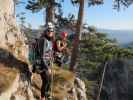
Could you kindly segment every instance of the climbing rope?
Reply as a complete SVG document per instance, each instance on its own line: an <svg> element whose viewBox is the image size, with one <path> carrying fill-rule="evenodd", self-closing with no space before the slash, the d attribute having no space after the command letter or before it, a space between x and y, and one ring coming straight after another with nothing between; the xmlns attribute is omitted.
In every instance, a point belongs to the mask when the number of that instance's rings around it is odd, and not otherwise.
<svg viewBox="0 0 133 100"><path fill-rule="evenodd" d="M52 100L53 100L53 95L54 97L53 93L53 89L54 77L53 64L53 59L54 61L53 54L52 52L51 56L51 60L50 64L51 68L51 87L50 85L51 89L50 91L51 99Z"/></svg>
<svg viewBox="0 0 133 100"><path fill-rule="evenodd" d="M96 100L100 100L100 97L103 85L104 80L107 67L108 61L106 61L104 65L103 74L102 72L102 77L99 89L98 94Z"/></svg>

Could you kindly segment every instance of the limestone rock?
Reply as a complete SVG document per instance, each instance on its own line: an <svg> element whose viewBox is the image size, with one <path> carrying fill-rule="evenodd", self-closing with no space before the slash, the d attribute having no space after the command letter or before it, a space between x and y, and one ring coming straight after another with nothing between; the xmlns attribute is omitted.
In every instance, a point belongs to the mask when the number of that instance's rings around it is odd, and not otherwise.
<svg viewBox="0 0 133 100"><path fill-rule="evenodd" d="M17 0L0 0L0 41L1 39L0 46L0 100L38 100L40 96L41 79L38 79L39 75L37 75L37 79L33 78L31 80L31 73L28 64L24 61L27 61L28 50L28 46L24 43L26 39L24 35L20 30L16 23L15 10L15 2L13 2ZM75 81L75 77L72 72L67 71L59 68L55 68L54 71L54 79L52 84L52 88L53 94L50 94L53 96L53 100L86 100L85 91L85 86L83 82L79 79L78 80L77 77Z"/></svg>
<svg viewBox="0 0 133 100"><path fill-rule="evenodd" d="M3 48L8 50L13 53L16 57L24 59L27 57L28 49L27 51L28 47L25 43L26 38L25 37L23 33L21 32L20 32L19 28L16 23L15 10L15 5L14 1L16 0L0 0L0 26L1 24L0 29L0 40L1 40L0 44L0 48Z"/></svg>
<svg viewBox="0 0 133 100"><path fill-rule="evenodd" d="M34 96L33 98L30 82L31 82L31 74L28 67L28 64L20 60L19 60L12 54L8 51L3 49L0 49L0 100L34 100ZM23 99L20 99L21 98Z"/></svg>
<svg viewBox="0 0 133 100"><path fill-rule="evenodd" d="M87 100L86 91L85 84L81 79L77 78L75 80L75 87L77 94L77 96L78 100Z"/></svg>
<svg viewBox="0 0 133 100"><path fill-rule="evenodd" d="M52 100L87 100L86 93L85 83L81 80L79 78L75 77L73 73L69 72L69 71L58 68L54 68L54 81L52 82L52 86L53 88L51 94L52 92L52 98L53 96ZM38 98L40 97L41 80L40 76L36 74L34 74L32 78L32 87L34 96Z"/></svg>

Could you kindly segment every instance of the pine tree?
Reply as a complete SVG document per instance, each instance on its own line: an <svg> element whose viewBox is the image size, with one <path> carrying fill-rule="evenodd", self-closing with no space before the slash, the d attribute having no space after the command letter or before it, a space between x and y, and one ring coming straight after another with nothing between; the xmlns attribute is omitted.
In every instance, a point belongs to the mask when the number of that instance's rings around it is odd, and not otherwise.
<svg viewBox="0 0 133 100"><path fill-rule="evenodd" d="M72 4L79 4L78 21L77 19L76 30L76 34L75 35L74 42L72 52L71 58L70 69L70 70L74 71L76 68L75 69L76 65L77 56L79 49L78 51L79 47L79 41L81 34L82 26L83 22L84 12L85 0L72 0ZM89 5L102 4L102 0L87 0Z"/></svg>
<svg viewBox="0 0 133 100"><path fill-rule="evenodd" d="M133 0L114 0L114 5L113 5L115 10L116 9L119 11L121 7L122 6L128 8L132 3L133 5Z"/></svg>
<svg viewBox="0 0 133 100"><path fill-rule="evenodd" d="M84 14L84 8L85 2L88 2L88 5L91 6L102 4L105 2L102 0L71 0L72 4L74 5L75 4L79 4L79 10L78 14L79 12L78 17L76 28L77 27L76 29L74 43L72 53L70 67L71 70L74 70L76 66L76 62L77 58L79 45L79 41L81 34L82 23ZM121 6L128 7L133 3L133 0L115 0L113 1L114 3L114 9L115 9L119 10Z"/></svg>
<svg viewBox="0 0 133 100"><path fill-rule="evenodd" d="M33 12L38 12L42 10L42 9L46 9L46 15L45 13L46 17L46 23L50 21L51 22L55 21L54 20L55 12L55 7L60 7L61 6L60 2L63 2L63 0L59 0L59 2L58 2L55 0L35 0L37 1L33 0L28 0L28 4L27 4L26 8L32 11Z"/></svg>
<svg viewBox="0 0 133 100"><path fill-rule="evenodd" d="M105 62L109 61L114 58L114 57L119 59L120 58L133 58L133 53L132 49L128 49L119 47L118 43L115 41L111 40L107 38L106 34L102 33L95 32L95 34L93 31L93 34L87 33L85 34L87 35L80 40L80 45L78 66L76 70L77 73L81 79L85 81L87 89L87 93L88 99L92 98L92 94L93 94L94 90L94 86L96 88L99 84L98 82L101 75L101 73L103 70ZM97 96L95 94L95 96L93 95L95 97Z"/></svg>

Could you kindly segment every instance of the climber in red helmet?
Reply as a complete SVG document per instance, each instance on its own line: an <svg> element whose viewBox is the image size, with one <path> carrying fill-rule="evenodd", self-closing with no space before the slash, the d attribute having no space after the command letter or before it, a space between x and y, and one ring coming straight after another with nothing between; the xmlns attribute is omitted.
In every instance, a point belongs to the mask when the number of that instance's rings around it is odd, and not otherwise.
<svg viewBox="0 0 133 100"><path fill-rule="evenodd" d="M53 50L54 48L54 58L55 58L54 62L60 67L62 67L63 60L64 56L64 52L66 51L67 45L67 41L68 33L66 32L61 32L60 37L61 38L57 39L56 40L54 43Z"/></svg>
<svg viewBox="0 0 133 100"><path fill-rule="evenodd" d="M65 41L67 40L68 34L67 32L62 32L61 35L62 40Z"/></svg>

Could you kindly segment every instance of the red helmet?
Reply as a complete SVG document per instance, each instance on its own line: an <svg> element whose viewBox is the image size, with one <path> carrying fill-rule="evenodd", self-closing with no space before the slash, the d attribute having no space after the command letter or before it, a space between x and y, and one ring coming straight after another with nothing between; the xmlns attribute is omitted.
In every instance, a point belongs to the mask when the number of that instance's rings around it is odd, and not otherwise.
<svg viewBox="0 0 133 100"><path fill-rule="evenodd" d="M66 32L62 32L61 35L64 39L65 38L68 36L68 33Z"/></svg>

